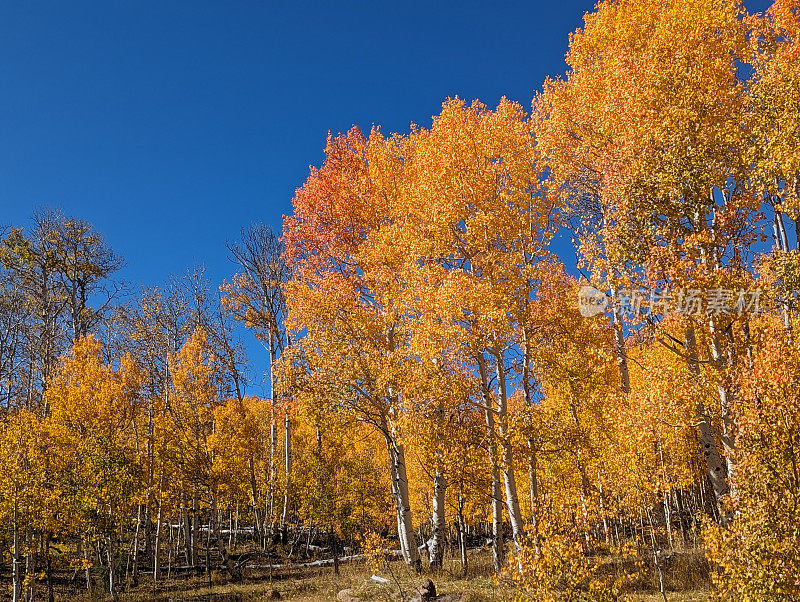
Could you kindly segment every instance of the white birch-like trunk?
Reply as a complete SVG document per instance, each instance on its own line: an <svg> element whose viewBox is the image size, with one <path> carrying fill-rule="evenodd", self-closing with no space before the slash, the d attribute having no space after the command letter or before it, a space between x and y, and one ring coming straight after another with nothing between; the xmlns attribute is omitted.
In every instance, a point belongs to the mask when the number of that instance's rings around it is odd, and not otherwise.
<svg viewBox="0 0 800 602"><path fill-rule="evenodd" d="M156 531L154 541L153 573L153 588L155 589L159 576L160 567L159 562L162 522L163 517L162 514L162 496L160 491L159 493Z"/></svg>
<svg viewBox="0 0 800 602"><path fill-rule="evenodd" d="M12 598L13 602L18 602L20 597L22 580L20 573L19 544L18 513L18 503L15 496L13 511L13 539L12 562Z"/></svg>
<svg viewBox="0 0 800 602"><path fill-rule="evenodd" d="M495 426L495 412L489 388L486 364L483 354L479 353L477 357L477 361L480 375L487 436L487 447L491 463L492 530L492 542L493 564L495 572L499 572L502 568L505 560L504 549L504 539L502 513L503 498L499 475L500 471L497 453Z"/></svg>
<svg viewBox="0 0 800 602"><path fill-rule="evenodd" d="M528 438L529 482L530 503L531 507L531 525L533 536L533 543L535 551L538 553L539 544L538 525L538 514L539 510L538 501L537 456L537 450L533 438ZM531 358L532 351L530 338L527 329L523 328L522 332L523 336L523 356L522 389L524 397L524 404L527 408L533 404L530 388Z"/></svg>
<svg viewBox="0 0 800 602"><path fill-rule="evenodd" d="M273 522L275 498L276 470L277 436L277 430L275 404L275 384L274 365L276 357L272 335L270 333L268 342L269 350L269 359L270 401L271 411L270 434L269 465L268 507L264 521L265 534L267 530L267 523L270 527L268 537L271 537L273 532Z"/></svg>
<svg viewBox="0 0 800 602"><path fill-rule="evenodd" d="M133 541L132 558L132 581L134 584L138 583L138 562L139 542L142 520L142 505L139 503L137 511L137 520L135 529L135 533Z"/></svg>
<svg viewBox="0 0 800 602"><path fill-rule="evenodd" d="M463 511L465 500L460 494L458 500L457 519L458 539L461 563L462 567L462 575L466 577L468 570L468 564L467 545L465 528L466 526L464 522Z"/></svg>
<svg viewBox="0 0 800 602"><path fill-rule="evenodd" d="M789 248L788 239L783 214L780 210L776 208L774 217L776 234L776 241L780 249L785 252L788 252Z"/></svg>
<svg viewBox="0 0 800 602"><path fill-rule="evenodd" d="M284 409L286 413L284 423L285 477L284 501L281 525L284 529L288 522L288 517L290 502L291 476L292 474L292 443L291 439L292 433L292 425L288 407Z"/></svg>
<svg viewBox="0 0 800 602"><path fill-rule="evenodd" d="M611 290L612 314L612 323L614 331L615 345L615 350L620 378L621 389L626 394L630 393L630 380L625 343L622 320L617 300L617 290L614 286Z"/></svg>
<svg viewBox="0 0 800 602"><path fill-rule="evenodd" d="M519 551L524 533L514 469L513 450L508 429L506 374L501 351L492 351L496 361L496 371L498 382L498 398L497 421L502 453L502 464L506 502L514 541Z"/></svg>
<svg viewBox="0 0 800 602"><path fill-rule="evenodd" d="M412 570L418 570L420 563L419 552L415 542L410 503L404 446L398 444L392 435L386 434L386 440L390 463L390 471L392 492L395 500L399 541L401 546L401 552L406 563Z"/></svg>
<svg viewBox="0 0 800 602"><path fill-rule="evenodd" d="M191 537L192 559L192 566L199 564L200 536L200 526L199 505L197 497L197 486L195 483L192 501Z"/></svg>
<svg viewBox="0 0 800 602"><path fill-rule="evenodd" d="M432 536L430 544L429 559L431 567L441 567L443 559L445 522L445 495L447 483L446 478L443 473L437 472L433 479L434 485L434 490L432 502L432 515L431 519L432 529Z"/></svg>
<svg viewBox="0 0 800 602"><path fill-rule="evenodd" d="M504 537L504 528L502 514L502 490L499 473L500 471L497 464L493 463L492 467L491 478L492 514L492 544L493 566L495 572L501 571L505 562Z"/></svg>
<svg viewBox="0 0 800 602"><path fill-rule="evenodd" d="M107 538L107 547L108 575L109 593L114 601L118 598L117 592L116 571L116 553L114 537L112 536Z"/></svg>
<svg viewBox="0 0 800 602"><path fill-rule="evenodd" d="M773 222L773 232L775 241L775 245L778 250L784 253L789 251L788 239L786 231L785 224L782 212L778 208L778 204L779 200L776 196L773 200L774 215ZM782 315L784 326L788 331L791 326L789 312L789 308L786 303L781 303L782 309Z"/></svg>
<svg viewBox="0 0 800 602"><path fill-rule="evenodd" d="M720 381L717 386L720 403L722 430L721 438L725 460L729 494L735 495L734 476L733 444L732 421L729 390L724 382ZM714 318L709 320L709 329L711 336L711 348L712 358L719 371L723 368L727 360L723 355Z"/></svg>
<svg viewBox="0 0 800 602"><path fill-rule="evenodd" d="M727 465L717 441L717 434L713 426L711 416L707 411L702 400L697 402L697 425L700 442L716 502L720 508L724 498L729 492L729 487L727 481ZM689 370L695 376L699 375L699 362L694 328L690 326L685 331L685 339L688 358Z"/></svg>

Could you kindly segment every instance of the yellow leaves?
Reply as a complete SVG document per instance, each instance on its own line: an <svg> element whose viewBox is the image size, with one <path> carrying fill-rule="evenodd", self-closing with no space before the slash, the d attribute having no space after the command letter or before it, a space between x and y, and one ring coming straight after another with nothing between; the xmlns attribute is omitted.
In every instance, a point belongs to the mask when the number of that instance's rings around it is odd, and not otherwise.
<svg viewBox="0 0 800 602"><path fill-rule="evenodd" d="M321 415L316 405L306 398L295 418L295 435L294 444L297 451L294 469L293 486L298 505L297 510L303 520L334 527L338 533L346 535L354 530L363 534L373 529L383 530L389 523L389 488L386 478L385 442L372 428L347 420L343 414L332 413Z"/></svg>
<svg viewBox="0 0 800 602"><path fill-rule="evenodd" d="M373 574L378 574L385 569L388 559L385 551L389 548L389 544L381 537L379 533L372 531L368 531L361 536L361 546L368 566Z"/></svg>
<svg viewBox="0 0 800 602"><path fill-rule="evenodd" d="M66 502L64 489L61 485L61 478L70 468L70 442L63 429L23 408L6 417L0 429L0 514L9 525L15 510L20 524L33 528L61 530L68 521L62 511Z"/></svg>
<svg viewBox="0 0 800 602"><path fill-rule="evenodd" d="M751 176L752 113L741 66L750 59L747 41L749 22L739 2L700 0L689 2L624 1L599 3L597 10L586 18L585 28L573 35L568 59L571 69L563 82L549 82L535 102L534 130L542 162L549 172L546 181L548 194L560 199L577 225L582 254L594 273L624 274L640 268L650 277L678 281L714 247L720 258L732 252L732 246L747 247L755 241L752 217L758 214L760 201L750 188ZM724 191L724 198L713 206L708 199L713 189Z"/></svg>
<svg viewBox="0 0 800 602"><path fill-rule="evenodd" d="M24 454L24 464L12 470L17 487L23 495L32 497L44 504L39 528L61 531L99 530L110 532L118 528L125 509L133 503L132 492L136 476L134 419L137 409L141 373L129 356L121 357L116 368L108 365L103 358L103 347L92 336L79 339L68 356L63 359L45 394L49 414L43 419L25 411L15 412L11 418L12 429L3 433L17 438L17 449ZM30 480L23 478L21 472L41 475ZM34 445L35 455L24 451L28 445ZM94 520L99 515L105 517L100 521Z"/></svg>
<svg viewBox="0 0 800 602"><path fill-rule="evenodd" d="M616 332L606 317L583 320L575 303L577 282L547 256L558 207L579 238L582 263L601 288L742 288L751 284L749 249L760 240L760 206L766 189L782 194L778 207L794 216L797 209L795 99L797 2L778 2L768 18L749 16L739 0L602 1L570 40L569 70L561 80L547 80L529 120L520 106L504 98L495 109L450 98L428 128L413 126L408 134L385 137L375 129L368 137L355 130L328 140L324 165L314 170L294 198L294 215L285 219L285 240L294 278L286 287L290 328L302 338L283 366L284 381L303 406L304 436L312 447L311 424L340 433L340 419L352 417L374 425L402 444L424 469L410 476L413 497L429 499L431 469L486 490L487 466L485 429L478 419L478 360L490 351L493 363L507 363L510 387L518 386L523 368L538 405L527 408L512 394L510 432L502 435L519 456L528 444L537 455L540 484L565 515L582 512L587 523L665 503L663 494L694 485L700 477L695 431L699 404L718 409L720 388L730 387L747 354L745 318L698 329L701 368L691 372L684 347L681 316L632 320L632 329ZM791 257L764 266L774 282L794 280ZM554 556L581 558L574 539L553 533ZM623 361L629 362L631 393L623 393L618 372ZM763 158L753 149L775 132L775 142ZM714 408L710 422L722 432L723 416ZM333 470L322 453L314 470ZM562 568L546 566L538 578ZM498 406L501 395L486 394Z"/></svg>
<svg viewBox="0 0 800 602"><path fill-rule="evenodd" d="M252 494L252 481L267 472L271 416L271 401L253 397L247 397L242 401L231 399L216 406L213 411L214 429L208 440L209 451L213 459L210 476L214 482L224 486L233 498L248 499Z"/></svg>
<svg viewBox="0 0 800 602"><path fill-rule="evenodd" d="M627 561L620 564L621 569L611 570L612 555L605 556L599 545L591 555L585 554L587 535L576 524L561 528L545 513L542 517L537 532L513 555L503 576L511 581L520 590L517 600L531 600L553 602L573 600L577 594L580 600L612 601L621 599L623 590L639 576L640 563L636 558L636 551L632 546L608 551Z"/></svg>
<svg viewBox="0 0 800 602"><path fill-rule="evenodd" d="M59 371L45 394L53 420L69 429L78 437L91 433L112 437L120 430L126 428L132 420L142 375L130 356L121 357L117 370L107 365L102 357L103 351L101 344L91 335L77 341L68 357L64 358Z"/></svg>
<svg viewBox="0 0 800 602"><path fill-rule="evenodd" d="M220 366L214 359L214 351L203 328L199 326L178 352L170 357L169 365L172 387L155 417L155 453L159 457L163 470L167 470L180 479L184 483L210 483L213 460L210 439L214 429L214 409L223 402L218 392Z"/></svg>
<svg viewBox="0 0 800 602"><path fill-rule="evenodd" d="M198 419L208 416L211 409L218 401L216 386L216 369L212 359L213 351L209 344L208 337L203 327L198 327L176 355L171 358L171 375L177 400L197 415Z"/></svg>
<svg viewBox="0 0 800 602"><path fill-rule="evenodd" d="M737 490L728 502L733 518L731 524L724 528L708 524L704 533L709 546L709 555L715 566L713 577L721 599L772 599L782 597L796 597L800 591L800 560L796 551L800 543L798 493L797 455L800 444L800 352L796 345L773 338L755 352L753 369L741 375L742 394L734 410L737 435L735 482Z"/></svg>
<svg viewBox="0 0 800 602"><path fill-rule="evenodd" d="M757 134L753 150L757 167L754 176L760 188L771 195L778 195L789 203L788 210L794 218L797 214L797 201L800 190L797 179L800 169L800 29L798 23L799 10L796 0L777 0L762 18L754 19L755 32L752 37L754 72L750 86L755 114L755 130Z"/></svg>

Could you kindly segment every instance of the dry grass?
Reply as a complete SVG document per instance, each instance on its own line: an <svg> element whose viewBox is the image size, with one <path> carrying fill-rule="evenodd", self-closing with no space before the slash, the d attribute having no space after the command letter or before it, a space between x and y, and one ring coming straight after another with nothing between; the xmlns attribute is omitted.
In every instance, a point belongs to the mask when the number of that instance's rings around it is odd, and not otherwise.
<svg viewBox="0 0 800 602"><path fill-rule="evenodd" d="M703 591L685 592L667 592L667 598L668 602L708 602L710 594L708 590ZM657 594L631 594L625 597L627 602L663 602L661 595Z"/></svg>
<svg viewBox="0 0 800 602"><path fill-rule="evenodd" d="M406 601L428 576L414 574L400 561L390 563L387 570L380 571L380 575L390 580L390 584L382 585L370 581L370 572L363 563L342 564L338 577L329 566L322 569L305 569L302 575L283 576L278 574L270 583L268 575L263 573L251 573L245 583L222 582L226 576L215 572L213 576L215 583L210 589L206 578L175 580L161 584L157 593L143 587L119 597L122 602L142 602L146 600L248 601L268 600L270 591L277 590L283 599L301 602L335 600L338 592L344 589L350 589L363 601L399 601L403 592ZM432 576L439 594L463 594L465 602L477 602L507 600L513 595L507 588L494 582L490 575L490 556L478 553L471 559L474 565L472 575L464 580L458 574L460 567L455 561L448 562L440 573Z"/></svg>
<svg viewBox="0 0 800 602"><path fill-rule="evenodd" d="M335 575L332 568L306 569L276 574L271 582L267 572L250 572L243 583L229 583L224 573L213 572L213 586L209 588L207 577L175 579L161 583L155 592L143 582L137 589L119 596L122 602L166 601L177 600L212 602L230 602L270 600L270 590L279 591L281 599L297 602L311 602L335 600L338 592L350 588L363 602L399 602L401 589L407 601L428 575L414 575L400 561L394 561L379 574L390 580L390 584L382 585L371 582L369 569L362 562L341 564L339 576ZM483 602L513 600L518 593L501 583L497 583L491 576L491 555L485 551L478 551L471 555L470 577L464 579L460 577L460 565L454 560L447 561L442 571L432 577L439 594L462 594L464 602ZM709 600L708 589L700 591L685 591L691 589L690 581L698 569L694 558L688 558L673 567L667 587L685 585L685 590L680 592L668 591L668 602L694 602ZM661 602L662 598L655 590L644 591L630 594L624 599L630 602ZM72 600L88 602L91 598L70 596Z"/></svg>

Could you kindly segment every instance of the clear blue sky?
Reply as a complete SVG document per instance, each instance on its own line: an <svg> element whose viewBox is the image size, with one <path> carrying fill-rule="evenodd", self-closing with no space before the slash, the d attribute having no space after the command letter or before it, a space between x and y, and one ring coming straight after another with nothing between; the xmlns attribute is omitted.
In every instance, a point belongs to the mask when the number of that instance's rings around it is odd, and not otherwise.
<svg viewBox="0 0 800 602"><path fill-rule="evenodd" d="M0 9L0 183L0 223L23 223L37 205L50 205L93 222L128 262L124 277L135 282L157 283L195 263L205 263L210 276L220 279L229 273L224 244L251 221L261 220L279 227L282 213L289 213L292 193L306 178L309 164L319 164L327 132L380 123L386 131L406 131L411 121L426 125L449 94L494 104L503 93L527 106L546 74L562 72L568 32L577 27L592 1L505 3L282 3L199 0L190 2L5 2Z"/></svg>
<svg viewBox="0 0 800 602"><path fill-rule="evenodd" d="M131 283L158 284L196 264L206 264L209 277L218 282L231 274L224 243L237 237L241 227L258 220L280 227L281 215L289 212L292 193L306 177L309 164L320 164L326 133L379 124L387 131L406 131L411 121L426 125L446 97L478 98L493 106L503 94L527 107L546 75L563 73L568 33L581 25L583 13L594 6L591 0L508 2L348 2L326 3L204 0L182 1L33 2L2 2L0 17L0 224L24 224L36 206L51 206L93 222L128 263L122 276ZM750 0L749 8L765 9L767 0Z"/></svg>

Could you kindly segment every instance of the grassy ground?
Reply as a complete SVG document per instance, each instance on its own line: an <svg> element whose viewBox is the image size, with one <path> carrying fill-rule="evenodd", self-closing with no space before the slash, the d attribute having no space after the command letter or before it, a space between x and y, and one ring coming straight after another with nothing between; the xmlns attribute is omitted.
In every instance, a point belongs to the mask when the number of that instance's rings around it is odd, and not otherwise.
<svg viewBox="0 0 800 602"><path fill-rule="evenodd" d="M209 588L207 576L169 580L161 583L156 591L143 582L136 590L127 592L120 597L121 602L131 602L184 600L209 602L271 600L273 590L279 593L280 599L304 602L335 600L338 592L347 589L364 602L408 600L429 576L412 574L401 562L392 562L380 571L379 575L390 580L389 584L377 584L370 580L371 572L363 562L341 564L338 577L331 567L295 570L274 575L272 581L265 572L250 572L243 583L229 583L224 573L212 573L213 584ZM488 552L478 551L471 556L470 576L466 579L460 578L460 566L456 560L447 561L442 571L432 577L439 594L457 594L463 596L463 602L482 602L512 600L519 594L491 577L491 558ZM708 599L708 590L675 592L667 591L668 602L694 602ZM660 602L663 598L644 583L642 590L627 596L628 602ZM675 575L671 586L679 586L682 579ZM86 602L89 597L77 597L73 594L70 599Z"/></svg>

